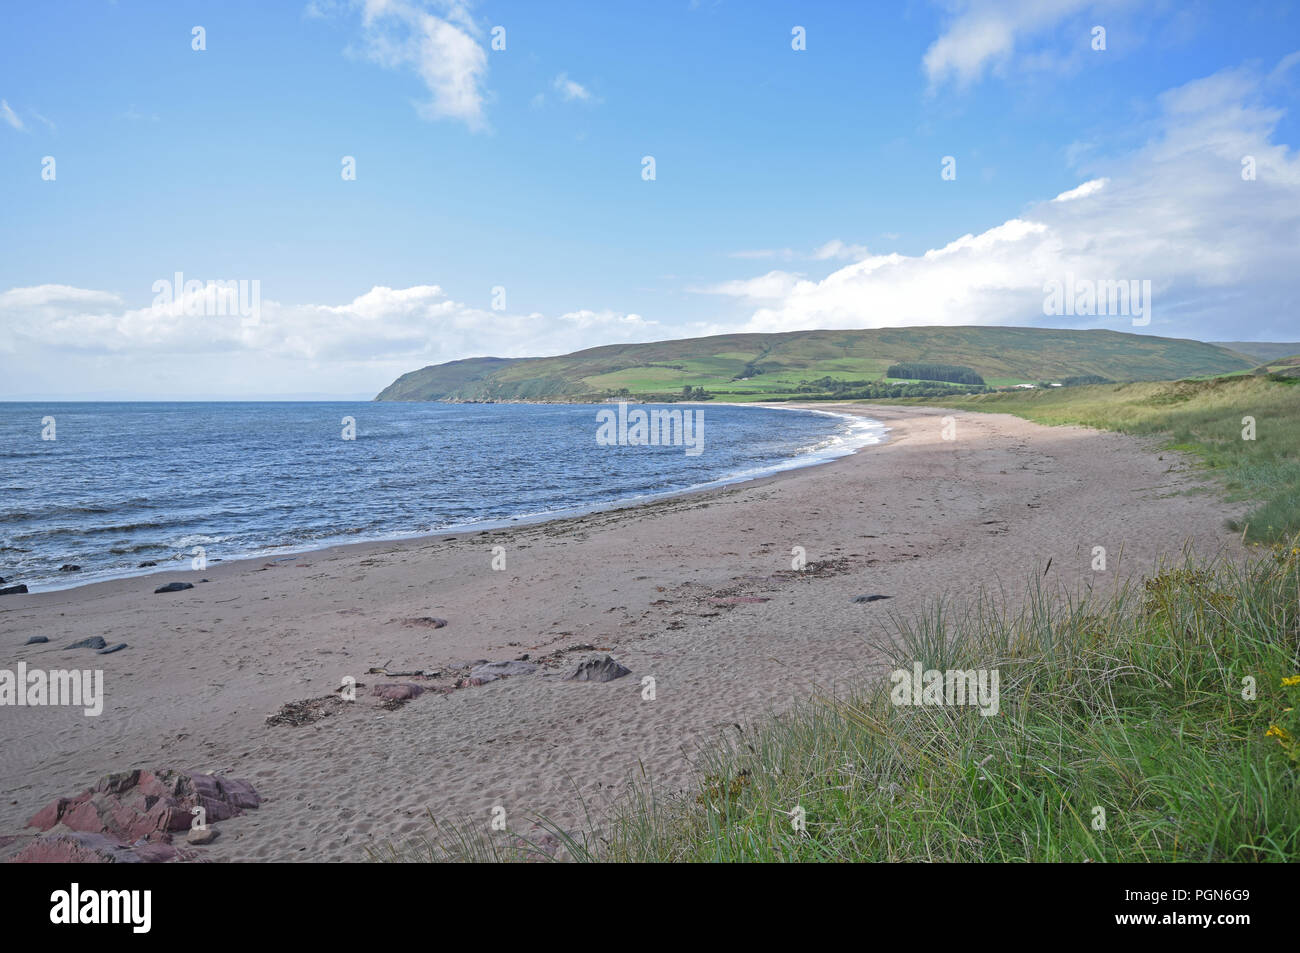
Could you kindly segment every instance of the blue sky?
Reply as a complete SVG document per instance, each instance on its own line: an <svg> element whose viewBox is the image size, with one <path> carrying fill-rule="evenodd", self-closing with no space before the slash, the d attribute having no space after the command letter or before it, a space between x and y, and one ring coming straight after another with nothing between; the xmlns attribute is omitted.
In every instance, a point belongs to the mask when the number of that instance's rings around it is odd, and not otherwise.
<svg viewBox="0 0 1300 953"><path fill-rule="evenodd" d="M1300 193L1295 108L1300 82L1300 10L1290 3L966 2L944 3L504 2L120 3L10 5L0 49L0 399L370 396L398 374L428 363L482 354L517 356L724 331L965 323L1093 326L1205 339L1296 339ZM1139 329L1123 316L1044 316L1042 283L1067 271L1092 278L1153 281L1153 321ZM187 279L260 282L258 321L157 306L154 284L181 271ZM356 180L341 178L342 157L355 157ZM940 178L943 156L955 157L956 178ZM1255 158L1257 178L1242 180L1243 156ZM1085 183L1099 183L1070 201L1051 201ZM793 27L805 28L806 50L792 50ZM655 157L655 180L642 178L645 155ZM1106 28L1104 51L1091 48L1097 25ZM496 26L505 27L505 50L491 48ZM193 50L193 27L202 26L206 49ZM55 179L42 179L44 157L55 159ZM493 288L505 288L504 309L493 309Z"/></svg>

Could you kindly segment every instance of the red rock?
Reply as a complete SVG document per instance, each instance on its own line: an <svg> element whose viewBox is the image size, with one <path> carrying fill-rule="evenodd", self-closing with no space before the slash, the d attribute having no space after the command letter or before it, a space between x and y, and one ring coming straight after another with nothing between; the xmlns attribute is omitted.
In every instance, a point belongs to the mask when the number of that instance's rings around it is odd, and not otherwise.
<svg viewBox="0 0 1300 953"><path fill-rule="evenodd" d="M92 790L97 793L121 794L137 786L141 778L141 773L138 769L127 772L120 772L107 775L99 780Z"/></svg>
<svg viewBox="0 0 1300 953"><path fill-rule="evenodd" d="M60 816L59 823L70 830L86 832L102 832L105 824L101 819L97 804L92 800L87 800L73 805Z"/></svg>
<svg viewBox="0 0 1300 953"><path fill-rule="evenodd" d="M423 686L411 683L385 683L376 685L372 690L372 695L389 700L409 700L420 696L426 690Z"/></svg>
<svg viewBox="0 0 1300 953"><path fill-rule="evenodd" d="M136 846L131 848L140 861L148 863L164 863L179 859L188 859L192 852L185 854L169 844L161 843L150 843Z"/></svg>
<svg viewBox="0 0 1300 953"><path fill-rule="evenodd" d="M42 830L48 830L58 824L61 818L68 809L90 797L92 791L88 790L76 798L68 798L60 797L33 816L27 823L27 827L36 827Z"/></svg>
<svg viewBox="0 0 1300 953"><path fill-rule="evenodd" d="M28 825L44 832L13 858L17 862L167 862L183 856L171 845L172 833L190 830L194 819L192 808L202 806L208 824L231 818L260 804L260 797L246 781L172 771L134 771L106 775L92 788L73 798L59 797L32 817Z"/></svg>
<svg viewBox="0 0 1300 953"><path fill-rule="evenodd" d="M260 806L260 797L251 785L244 780L220 778L219 782L222 792L230 803L241 809L254 809Z"/></svg>
<svg viewBox="0 0 1300 953"><path fill-rule="evenodd" d="M35 840L11 859L10 863L137 863L142 861L130 848L113 838L104 835L78 832L43 836Z"/></svg>

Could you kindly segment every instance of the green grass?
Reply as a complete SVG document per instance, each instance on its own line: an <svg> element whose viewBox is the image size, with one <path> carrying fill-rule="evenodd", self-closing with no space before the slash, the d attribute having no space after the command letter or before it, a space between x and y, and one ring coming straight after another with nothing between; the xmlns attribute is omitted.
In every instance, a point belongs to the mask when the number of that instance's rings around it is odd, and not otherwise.
<svg viewBox="0 0 1300 953"><path fill-rule="evenodd" d="M643 778L596 833L575 835L550 828L573 859L591 861L1300 861L1300 686L1282 683L1300 671L1300 546L1277 546L1244 565L1198 561L1188 554L1143 583L1072 597L1044 591L1036 575L1016 610L987 597L960 608L937 603L914 618L892 618L882 645L890 669L996 669L1000 674L1000 711L987 718L971 707L903 707L892 704L885 681L841 698L817 698L707 754L695 791L664 797ZM375 854L376 859L547 859L514 833L487 834L480 826L441 826L429 837Z"/></svg>
<svg viewBox="0 0 1300 953"><path fill-rule="evenodd" d="M1014 414L1043 424L1075 424L1135 434L1162 436L1169 448L1192 452L1201 458L1210 472L1226 486L1229 499L1256 502L1237 529L1245 529L1248 540L1269 542L1300 533L1300 379L1279 380L1261 376L1229 377L1206 380L1091 386L899 401L905 403ZM1255 418L1255 440L1243 440L1243 417Z"/></svg>

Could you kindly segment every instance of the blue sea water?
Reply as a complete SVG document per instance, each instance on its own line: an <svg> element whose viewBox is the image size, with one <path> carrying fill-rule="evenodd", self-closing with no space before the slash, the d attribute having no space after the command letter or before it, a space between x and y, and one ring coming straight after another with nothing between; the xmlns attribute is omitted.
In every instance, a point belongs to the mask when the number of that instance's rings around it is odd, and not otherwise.
<svg viewBox="0 0 1300 953"><path fill-rule="evenodd" d="M333 544L478 528L577 512L750 478L839 456L882 439L884 428L870 421L826 413L723 405L671 405L670 409L703 411L704 451L691 456L680 446L604 446L597 444L597 411L610 405L450 404L348 402L302 403L0 403L0 578L40 591L161 569L189 569L197 546L210 561L295 552ZM355 418L355 440L343 439L345 416ZM79 573L59 572L64 564L80 565Z"/></svg>

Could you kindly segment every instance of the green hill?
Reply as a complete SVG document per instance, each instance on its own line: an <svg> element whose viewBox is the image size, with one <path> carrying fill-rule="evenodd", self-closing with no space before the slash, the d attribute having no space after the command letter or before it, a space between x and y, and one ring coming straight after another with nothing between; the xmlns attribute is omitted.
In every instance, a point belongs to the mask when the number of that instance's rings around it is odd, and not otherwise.
<svg viewBox="0 0 1300 953"><path fill-rule="evenodd" d="M990 327L918 327L837 331L821 330L766 334L734 334L650 343L609 345L553 357L513 359L475 358L430 366L405 374L378 395L377 400L436 401L555 401L602 400L612 396L659 398L680 395L684 387L703 387L711 397L732 401L763 400L810 393L807 381L882 381L891 365L917 363L960 365L975 371L992 387L1094 375L1117 381L1166 380L1253 370L1258 363L1217 344L1103 330L1068 330Z"/></svg>

